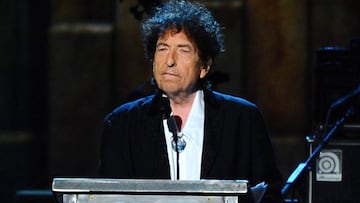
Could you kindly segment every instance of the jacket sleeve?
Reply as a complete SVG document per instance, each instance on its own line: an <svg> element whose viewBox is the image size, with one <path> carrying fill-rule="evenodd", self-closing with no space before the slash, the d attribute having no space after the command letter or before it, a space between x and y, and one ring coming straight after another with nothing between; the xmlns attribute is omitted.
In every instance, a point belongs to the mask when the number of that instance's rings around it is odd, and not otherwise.
<svg viewBox="0 0 360 203"><path fill-rule="evenodd" d="M102 136L101 152L100 163L100 176L104 177L113 178L132 177L133 173L131 157L130 152L130 138L126 132L126 128L121 126L126 126L126 121L125 116L121 114L117 114L113 112L106 116L104 123L104 130Z"/></svg>
<svg viewBox="0 0 360 203"><path fill-rule="evenodd" d="M279 170L278 170L275 157L271 140L269 135L262 115L260 111L255 108L251 115L251 138L252 162L253 177L253 184L257 184L264 181L269 185L263 199L262 203L274 203L283 202L283 198L281 194L282 181L282 177Z"/></svg>

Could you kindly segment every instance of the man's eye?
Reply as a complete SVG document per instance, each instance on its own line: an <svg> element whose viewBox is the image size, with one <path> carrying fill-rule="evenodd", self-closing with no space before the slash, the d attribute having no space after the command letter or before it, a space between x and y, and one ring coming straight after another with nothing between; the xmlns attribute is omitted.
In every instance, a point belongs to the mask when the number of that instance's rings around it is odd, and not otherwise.
<svg viewBox="0 0 360 203"><path fill-rule="evenodd" d="M180 49L180 51L185 53L189 53L191 51L188 49Z"/></svg>
<svg viewBox="0 0 360 203"><path fill-rule="evenodd" d="M167 50L167 47L163 46L159 46L158 48L157 46L157 51L163 51Z"/></svg>

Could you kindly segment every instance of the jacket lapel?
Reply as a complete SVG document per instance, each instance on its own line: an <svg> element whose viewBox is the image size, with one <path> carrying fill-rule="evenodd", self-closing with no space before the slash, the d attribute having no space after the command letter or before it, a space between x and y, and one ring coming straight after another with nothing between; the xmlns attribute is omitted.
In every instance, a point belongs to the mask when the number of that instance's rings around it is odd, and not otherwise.
<svg viewBox="0 0 360 203"><path fill-rule="evenodd" d="M159 157L155 161L155 163L148 163L150 164L154 164L153 173L156 178L170 178L170 168L168 159L166 143L165 138L164 131L162 123L162 112L160 112L160 102L159 102L162 92L158 91L155 95L151 101L150 108L148 114L148 122L143 122L149 125L144 128L149 129L149 134L151 142L149 143L154 143L155 157Z"/></svg>
<svg viewBox="0 0 360 203"><path fill-rule="evenodd" d="M205 110L204 136L203 153L201 171L201 178L203 179L207 177L211 169L217 153L220 145L219 145L221 137L220 129L222 129L223 122L218 114L221 112L219 111L220 105L220 101L216 95L212 92L208 90L204 90Z"/></svg>

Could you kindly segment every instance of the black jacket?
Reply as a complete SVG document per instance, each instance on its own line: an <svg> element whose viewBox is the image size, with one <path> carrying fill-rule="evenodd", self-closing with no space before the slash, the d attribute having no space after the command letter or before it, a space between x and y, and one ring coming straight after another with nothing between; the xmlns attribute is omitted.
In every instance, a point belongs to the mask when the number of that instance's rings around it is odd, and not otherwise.
<svg viewBox="0 0 360 203"><path fill-rule="evenodd" d="M261 113L255 105L243 99L204 89L205 109L204 143L201 171L201 179L227 179L234 180L238 179L248 180L251 185L264 181L270 185L264 198L265 202L281 202L281 196L280 192L282 183L281 177L276 165L270 140ZM103 177L118 178L137 178L166 179L170 178L168 157L165 138L162 123L162 116L159 110L159 99L161 95L158 91L155 95L148 96L120 106L105 118L105 127L103 138L100 173Z"/></svg>

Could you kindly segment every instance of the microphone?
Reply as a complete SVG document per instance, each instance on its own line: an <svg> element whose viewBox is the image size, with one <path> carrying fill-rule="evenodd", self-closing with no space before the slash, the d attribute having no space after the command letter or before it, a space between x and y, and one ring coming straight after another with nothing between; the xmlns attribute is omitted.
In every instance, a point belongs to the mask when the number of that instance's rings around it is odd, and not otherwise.
<svg viewBox="0 0 360 203"><path fill-rule="evenodd" d="M346 103L350 103L354 101L352 100L355 100L360 93L360 83L356 89L352 91L348 94L334 102L330 105L330 109L334 109Z"/></svg>
<svg viewBox="0 0 360 203"><path fill-rule="evenodd" d="M180 179L180 175L179 158L179 153L180 153L185 149L186 143L184 139L182 138L183 136L179 131L178 125L176 119L180 117L172 115L167 119L167 124L170 132L173 134L173 138L171 142L171 145L173 149L176 153L177 154L176 159L177 159L176 166L177 169L175 170L177 171L176 175L178 180Z"/></svg>
<svg viewBox="0 0 360 203"><path fill-rule="evenodd" d="M169 131L175 135L179 132L178 126L174 116L169 116L167 120L168 128L169 126Z"/></svg>
<svg viewBox="0 0 360 203"><path fill-rule="evenodd" d="M165 119L169 118L171 111L170 102L168 98L162 96L159 101L159 110L163 118L164 119Z"/></svg>
<svg viewBox="0 0 360 203"><path fill-rule="evenodd" d="M183 134L179 132L178 123L181 123L180 117L171 115L167 120L167 122L169 129L169 131L173 134L172 147L177 153L181 153L185 148L186 146L186 142L183 138Z"/></svg>
<svg viewBox="0 0 360 203"><path fill-rule="evenodd" d="M179 153L183 151L186 145L186 144L185 140L181 137L183 137L180 132L178 126L176 119L180 117L176 116L170 116L172 109L171 111L170 100L166 97L161 97L159 101L159 110L162 115L162 119L167 119L167 123L169 130L173 135L171 142L171 146L176 153L177 154L176 171L176 177L178 181L180 177L180 176L179 169L180 171L179 162Z"/></svg>

